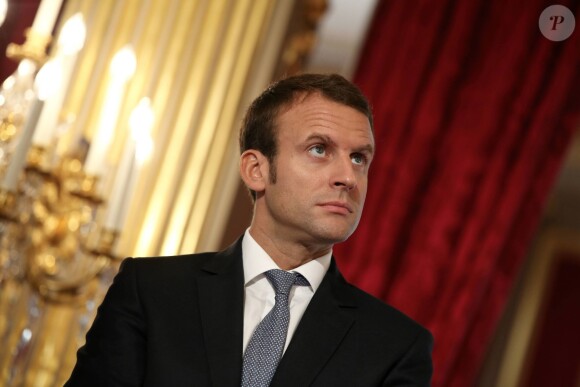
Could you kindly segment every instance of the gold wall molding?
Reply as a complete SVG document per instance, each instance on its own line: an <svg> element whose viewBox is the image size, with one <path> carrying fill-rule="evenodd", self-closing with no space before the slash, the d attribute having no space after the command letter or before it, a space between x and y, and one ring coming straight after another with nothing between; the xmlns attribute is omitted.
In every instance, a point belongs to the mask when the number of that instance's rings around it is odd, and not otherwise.
<svg viewBox="0 0 580 387"><path fill-rule="evenodd" d="M513 322L510 327L504 352L502 353L496 382L498 386L515 387L522 385L527 362L530 360L530 350L533 343L534 332L538 329L542 305L545 301L548 284L558 260L562 259L561 254L565 252L576 257L580 256L580 236L577 231L569 229L550 228L541 233L530 261L530 266L524 281L522 291L518 298Z"/></svg>

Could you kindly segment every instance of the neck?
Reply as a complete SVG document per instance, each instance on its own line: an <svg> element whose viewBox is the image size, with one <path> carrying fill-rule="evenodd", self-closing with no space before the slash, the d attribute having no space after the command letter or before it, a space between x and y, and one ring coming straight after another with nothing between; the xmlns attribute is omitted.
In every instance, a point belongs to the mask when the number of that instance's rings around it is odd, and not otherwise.
<svg viewBox="0 0 580 387"><path fill-rule="evenodd" d="M274 237L259 227L252 225L249 231L254 240L261 246L281 269L286 270L291 270L326 254L331 250L332 246L315 246L309 245L296 241Z"/></svg>

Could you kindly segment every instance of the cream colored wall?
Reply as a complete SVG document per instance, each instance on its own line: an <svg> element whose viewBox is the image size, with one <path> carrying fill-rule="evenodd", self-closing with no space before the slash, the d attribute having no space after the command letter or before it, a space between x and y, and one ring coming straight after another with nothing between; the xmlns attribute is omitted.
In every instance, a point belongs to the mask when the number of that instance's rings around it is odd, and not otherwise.
<svg viewBox="0 0 580 387"><path fill-rule="evenodd" d="M118 253L122 255L164 255L215 248L221 236L221 229L233 194L238 152L235 143L240 116L248 102L270 81L294 2L269 0L123 0L69 0L62 19L78 11L82 12L88 20L88 41L79 60L73 84L63 110L78 117L75 125L90 141L103 102L107 80L107 66L115 52L130 41L135 47L138 63L137 70L129 85L122 108L110 157L111 171L108 180L112 179L127 133L126 123L131 110L143 96L151 97L156 117L153 129L154 154L139 177L135 196L130 207L128 220L120 239Z"/></svg>

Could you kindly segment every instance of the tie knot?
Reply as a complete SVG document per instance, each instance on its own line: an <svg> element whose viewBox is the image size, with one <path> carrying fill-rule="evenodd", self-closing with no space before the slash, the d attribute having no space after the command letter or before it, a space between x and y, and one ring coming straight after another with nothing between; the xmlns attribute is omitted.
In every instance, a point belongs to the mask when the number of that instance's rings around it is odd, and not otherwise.
<svg viewBox="0 0 580 387"><path fill-rule="evenodd" d="M309 284L307 280L301 275L297 273L293 272L288 272L283 270L277 269L267 270L264 274L270 282L274 288L276 294L288 294L290 290L294 284L304 286L308 286Z"/></svg>

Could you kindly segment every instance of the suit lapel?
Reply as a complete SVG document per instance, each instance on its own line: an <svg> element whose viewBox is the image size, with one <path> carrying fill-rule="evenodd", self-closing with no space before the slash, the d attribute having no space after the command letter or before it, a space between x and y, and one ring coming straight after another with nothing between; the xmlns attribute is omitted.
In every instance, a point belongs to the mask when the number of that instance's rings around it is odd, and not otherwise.
<svg viewBox="0 0 580 387"><path fill-rule="evenodd" d="M348 284L344 280L340 274L333 259L330 267L324 279L307 308L283 357L272 380L271 386L303 386L310 385L316 376L321 370L338 347L354 322L352 315L349 311L356 307L347 291Z"/></svg>
<svg viewBox="0 0 580 387"><path fill-rule="evenodd" d="M212 385L227 386L239 386L241 378L243 330L243 307L244 281L240 238L236 243L226 250L217 254L203 269L203 273L198 280L199 302L203 333L212 382Z"/></svg>

